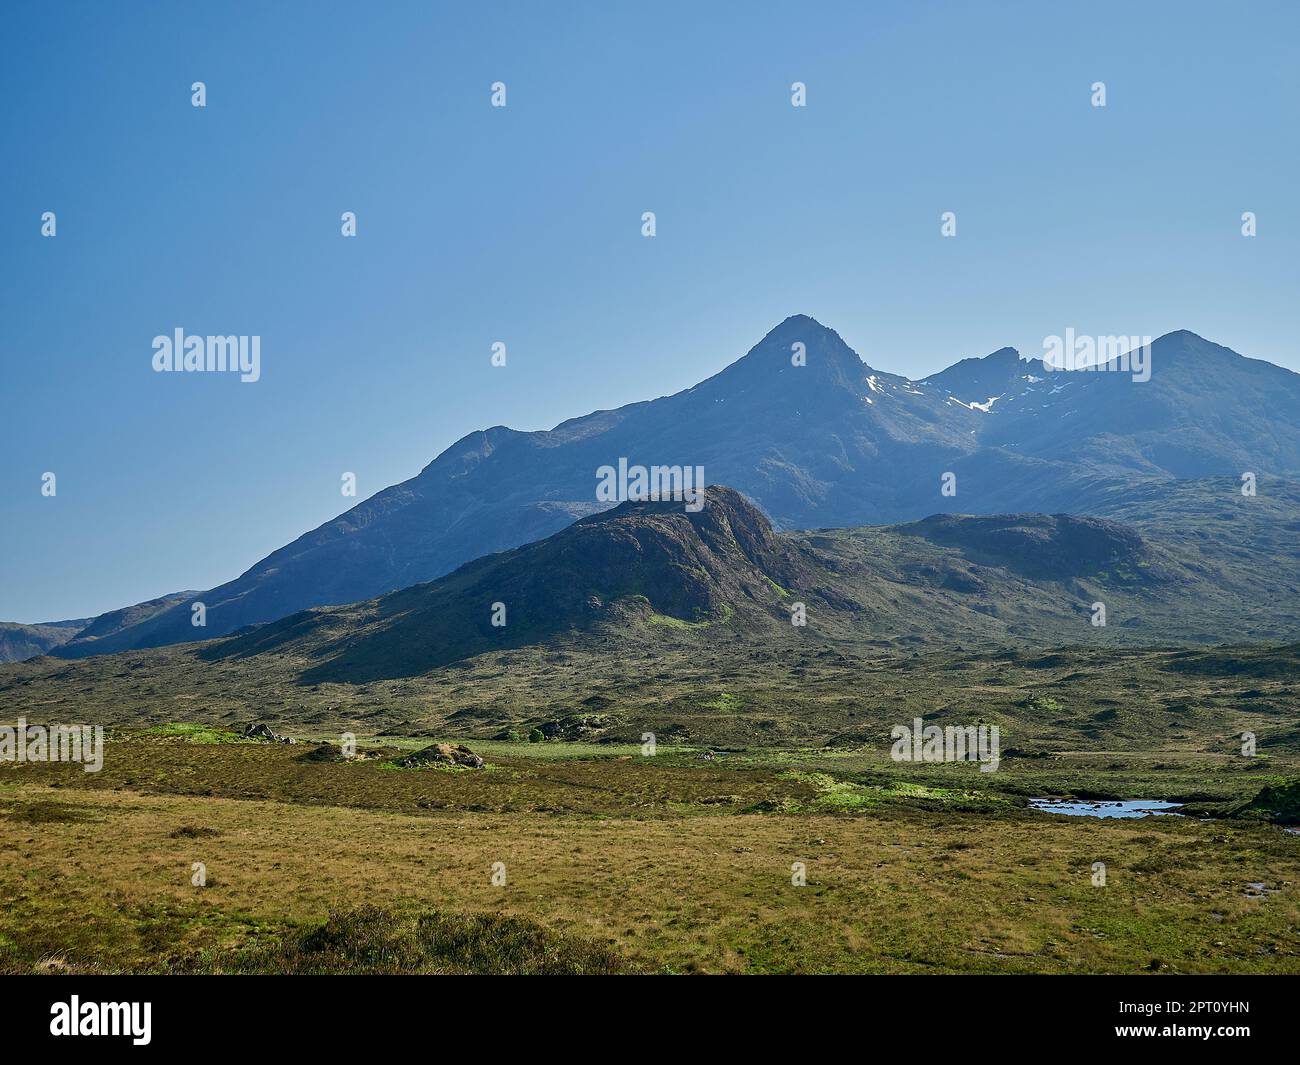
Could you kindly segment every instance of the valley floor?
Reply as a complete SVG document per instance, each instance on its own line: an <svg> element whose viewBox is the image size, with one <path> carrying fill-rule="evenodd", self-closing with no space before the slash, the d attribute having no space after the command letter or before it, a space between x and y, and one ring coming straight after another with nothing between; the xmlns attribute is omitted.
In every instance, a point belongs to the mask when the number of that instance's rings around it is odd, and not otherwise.
<svg viewBox="0 0 1300 1065"><path fill-rule="evenodd" d="M1209 797L1227 800L1251 793L1260 778L1172 755L1163 760L1097 753L983 776L971 766L899 767L874 755L775 750L709 759L679 748L646 760L618 749L572 745L485 745L486 770L396 769L377 762L309 765L296 747L140 735L114 738L102 774L56 765L0 767L0 971L214 971L320 924L332 912L382 906L385 920L426 912L517 915L552 937L616 958L618 971L781 973L1300 973L1300 838L1268 823L1174 817L1116 820L1059 817L1025 810L1023 795L1050 791L1079 794L1101 777L1148 797L1209 779ZM193 886L194 863L203 863L207 886ZM806 886L791 883L795 862L806 868ZM1097 861L1105 864L1105 886L1094 885Z"/></svg>

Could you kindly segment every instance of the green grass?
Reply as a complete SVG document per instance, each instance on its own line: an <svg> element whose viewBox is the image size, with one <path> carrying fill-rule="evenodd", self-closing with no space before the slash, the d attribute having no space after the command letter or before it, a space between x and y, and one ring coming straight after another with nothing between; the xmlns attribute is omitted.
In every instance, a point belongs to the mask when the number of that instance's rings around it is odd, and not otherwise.
<svg viewBox="0 0 1300 1065"><path fill-rule="evenodd" d="M475 767L435 762L407 766L397 765L387 761L378 762L378 768L389 771L413 773L420 773L429 772L454 774L488 772L495 769L489 762L480 767Z"/></svg>
<svg viewBox="0 0 1300 1065"><path fill-rule="evenodd" d="M710 621L689 621L658 613L650 613L646 619L649 624L661 627L688 630L704 628L709 625Z"/></svg>
<svg viewBox="0 0 1300 1065"><path fill-rule="evenodd" d="M604 744L558 741L550 741L539 743L516 743L508 741L479 741L474 744L474 750L486 758L492 753L507 757L553 761L576 760L593 760L643 757L640 744ZM660 755L688 751L692 748L658 744L657 751Z"/></svg>
<svg viewBox="0 0 1300 1065"><path fill-rule="evenodd" d="M928 808L947 808L971 810L1011 806L1012 800L994 793L930 785L901 780L883 784L862 784L824 772L801 770L789 770L781 778L806 784L814 790L813 798L804 802L790 800L778 808L783 812L856 812L891 803L902 805L918 805Z"/></svg>
<svg viewBox="0 0 1300 1065"><path fill-rule="evenodd" d="M197 723L169 722L145 730L146 734L159 737L184 739L187 743L202 744L258 743L255 739L246 738L232 731Z"/></svg>
<svg viewBox="0 0 1300 1065"><path fill-rule="evenodd" d="M764 575L764 579L778 594L784 598L788 598L791 593L787 589L783 587L769 576Z"/></svg>

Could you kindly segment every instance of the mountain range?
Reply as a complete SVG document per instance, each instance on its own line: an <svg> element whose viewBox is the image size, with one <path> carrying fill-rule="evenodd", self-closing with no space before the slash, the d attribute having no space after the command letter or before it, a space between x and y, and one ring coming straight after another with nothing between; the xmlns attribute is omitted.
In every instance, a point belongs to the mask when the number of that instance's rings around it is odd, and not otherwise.
<svg viewBox="0 0 1300 1065"><path fill-rule="evenodd" d="M705 506L694 512L681 501L627 502L577 521L548 538L468 563L447 576L358 603L312 609L200 647L200 660L228 662L275 654L295 663L301 683L362 683L428 674L475 656L534 645L596 649L600 643L649 647L670 636L772 651L814 645L894 651L925 645L1040 646L1046 643L1115 647L1167 642L1221 642L1247 633L1270 639L1300 639L1300 562L1281 569L1267 557L1238 557L1236 565L1219 569L1189 540L1157 537L1122 522L1076 515L938 515L906 524L779 534L760 510L731 488L712 486ZM1282 577L1289 593L1264 604L1264 573L1274 589ZM1093 624L1093 605L1101 601L1110 613L1106 625Z"/></svg>
<svg viewBox="0 0 1300 1065"><path fill-rule="evenodd" d="M781 532L742 494L714 484L698 511L679 501L626 502L580 519L544 539L471 561L443 577L355 603L312 608L217 639L66 660L44 654L0 667L0 703L10 716L142 726L193 720L228 726L255 719L304 732L479 738L517 734L635 739L645 730L733 745L879 739L901 712L980 711L1058 744L1115 742L1116 706L1133 715L1123 742L1184 738L1190 726L1226 737L1232 714L1247 708L1276 742L1295 743L1295 660L1300 651L1300 485L1277 481L1262 498L1246 499L1227 478L1159 484L1110 501L1139 521L1062 514L940 515L893 525Z"/></svg>
<svg viewBox="0 0 1300 1065"><path fill-rule="evenodd" d="M1229 500L1242 473L1283 480L1300 477L1300 374L1244 356L1183 330L1152 342L1150 381L1112 370L1063 372L1006 348L916 381L870 368L833 330L798 314L780 323L745 355L711 378L675 395L575 418L541 433L499 427L469 434L409 480L386 489L261 560L236 579L215 589L166 596L88 621L0 628L0 661L39 652L76 657L218 637L310 608L359 602L441 577L472 560L543 539L606 507L594 494L597 468L618 463L702 466L708 485L727 484L755 503L777 531L914 522L935 514L1069 514L1157 521L1181 484L1218 477ZM190 604L206 604L206 628L192 627ZM806 363L792 357L801 344Z"/></svg>

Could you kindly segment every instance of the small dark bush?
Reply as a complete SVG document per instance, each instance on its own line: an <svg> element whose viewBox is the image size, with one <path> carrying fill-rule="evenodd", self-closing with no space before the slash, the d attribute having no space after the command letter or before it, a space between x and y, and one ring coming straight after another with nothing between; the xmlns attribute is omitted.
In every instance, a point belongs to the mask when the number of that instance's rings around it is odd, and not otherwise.
<svg viewBox="0 0 1300 1065"><path fill-rule="evenodd" d="M215 837L222 835L219 831L209 827L185 825L168 834L171 839L190 839Z"/></svg>
<svg viewBox="0 0 1300 1065"><path fill-rule="evenodd" d="M575 975L615 974L628 971L618 956L594 944L564 936L526 919L495 914L453 914L435 911L415 915L397 914L374 905L332 914L324 923L312 929L287 932L275 944L205 956L178 963L177 971L219 973L326 974L464 974Z"/></svg>

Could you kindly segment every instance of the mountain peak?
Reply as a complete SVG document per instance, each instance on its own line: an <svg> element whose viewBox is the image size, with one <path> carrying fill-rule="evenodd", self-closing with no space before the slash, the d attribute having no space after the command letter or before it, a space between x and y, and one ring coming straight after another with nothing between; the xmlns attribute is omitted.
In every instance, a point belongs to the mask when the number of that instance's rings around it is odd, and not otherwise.
<svg viewBox="0 0 1300 1065"><path fill-rule="evenodd" d="M790 328L799 329L810 329L831 333L835 332L811 316L803 313L797 313L789 316L768 332L767 336Z"/></svg>
<svg viewBox="0 0 1300 1065"><path fill-rule="evenodd" d="M743 356L697 388L716 383L733 395L757 389L777 390L782 395L811 388L823 393L829 389L858 392L870 369L837 332L805 314L796 314L786 318L771 330Z"/></svg>
<svg viewBox="0 0 1300 1065"><path fill-rule="evenodd" d="M861 359L834 329L824 325L811 316L800 313L788 317L774 327L751 349L751 353L772 346L779 347L784 346L788 354L790 344L802 342L810 353L815 347L862 366Z"/></svg>
<svg viewBox="0 0 1300 1065"><path fill-rule="evenodd" d="M703 488L702 497L695 506L680 500L625 501L610 509L586 516L575 522L573 527L640 524L664 528L679 515L695 534L720 552L736 548L753 564L767 567L770 573L786 569L783 559L784 550L778 545L771 522L764 513L737 490L721 485L710 485Z"/></svg>
<svg viewBox="0 0 1300 1065"><path fill-rule="evenodd" d="M1022 359L1018 350L1012 347L1007 346L999 349L986 356L980 361L989 362L1018 362Z"/></svg>
<svg viewBox="0 0 1300 1065"><path fill-rule="evenodd" d="M1189 330L1183 329L1178 329L1165 334L1157 338L1153 343L1176 340L1181 342L1196 341L1202 343L1211 343L1201 336Z"/></svg>
<svg viewBox="0 0 1300 1065"><path fill-rule="evenodd" d="M1035 368L1041 369L1041 361L1023 359L1017 349L1007 346L981 357L966 358L926 378L925 382L936 384L964 403L986 403L994 398L1003 396L1024 383L1020 379L1032 373Z"/></svg>

